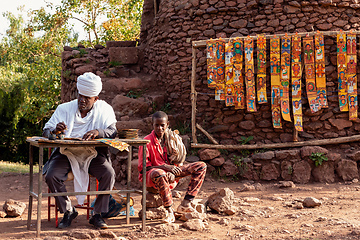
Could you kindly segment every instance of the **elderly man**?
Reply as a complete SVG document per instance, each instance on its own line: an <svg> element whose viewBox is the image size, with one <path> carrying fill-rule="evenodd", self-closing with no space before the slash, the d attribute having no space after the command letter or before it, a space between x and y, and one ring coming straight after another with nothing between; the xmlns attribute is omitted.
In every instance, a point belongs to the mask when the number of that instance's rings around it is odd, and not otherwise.
<svg viewBox="0 0 360 240"><path fill-rule="evenodd" d="M98 96L102 89L102 83L100 77L90 72L87 72L77 78L78 98L69 102L59 105L54 113L43 129L43 136L47 137L52 133L64 133L65 137L74 138L81 138L84 140L91 140L97 138L114 138L116 135L116 120L114 112L111 106L104 101L100 100ZM95 177L99 182L99 190L112 190L115 180L115 173L108 155L108 149L105 147L88 147L86 148L59 148L55 149L50 158L44 167L45 180L51 191L52 192L67 192L64 183L70 170L74 173L74 185L75 191L86 191L86 187L88 183L88 173ZM64 215L58 227L63 228L69 227L73 219L77 217L78 213L67 196L56 197L56 199L59 209ZM109 204L109 194L104 194L97 197L94 207L94 214L88 222L98 228L107 228L107 225L101 216L101 212L107 212ZM77 196L80 205L86 196Z"/></svg>
<svg viewBox="0 0 360 240"><path fill-rule="evenodd" d="M167 114L161 111L158 111L152 115L153 129L152 133L144 138L151 141L147 144L146 153L146 183L147 187L154 188L158 191L162 199L164 207L166 208L168 212L167 217L162 221L165 223L170 223L175 222L175 218L172 206L173 203L171 190L175 188L180 178L181 178L191 175L191 179L185 196L181 203L177 208L177 212L182 213L193 212L197 211L191 206L191 201L193 201L201 187L206 173L206 164L203 162L197 162L179 166L182 164L173 164L171 160L173 156L169 154L171 150L168 143L170 140L168 136L170 129L168 129L169 124ZM143 177L141 173L143 168L142 164L143 148L139 147L139 155L138 169L140 173L139 180L142 181Z"/></svg>

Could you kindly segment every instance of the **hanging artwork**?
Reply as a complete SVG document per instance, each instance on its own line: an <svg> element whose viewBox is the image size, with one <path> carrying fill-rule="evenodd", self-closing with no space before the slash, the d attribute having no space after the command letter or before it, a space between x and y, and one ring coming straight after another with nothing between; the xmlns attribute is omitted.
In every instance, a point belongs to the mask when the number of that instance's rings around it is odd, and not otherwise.
<svg viewBox="0 0 360 240"><path fill-rule="evenodd" d="M291 39L287 34L282 38L281 39L281 63L280 84L281 82L280 89L280 94L281 110L282 116L285 121L289 121L291 122L290 112L289 101L289 91L290 69L290 53L291 43Z"/></svg>
<svg viewBox="0 0 360 240"><path fill-rule="evenodd" d="M314 45L313 38L311 37L305 37L304 39L303 37L304 51L304 58L305 70L306 88L308 100L310 107L311 112L314 113L318 111L319 109L319 100L317 96L316 81L315 76L315 72L314 51Z"/></svg>
<svg viewBox="0 0 360 240"><path fill-rule="evenodd" d="M301 78L302 74L301 57L301 38L296 35L292 36L291 60L291 68L292 90L292 103L293 109L294 125L296 130L299 131L303 131L302 118L302 112L301 89Z"/></svg>
<svg viewBox="0 0 360 240"><path fill-rule="evenodd" d="M259 35L257 39L257 99L259 104L266 103L267 103L266 86L266 39L264 35Z"/></svg>
<svg viewBox="0 0 360 240"><path fill-rule="evenodd" d="M233 46L234 54L233 58L234 64L233 70L234 74L233 83L234 81L234 94L235 100L234 98L235 109L245 109L246 107L245 91L244 80L242 73L243 65L243 40L239 38L235 38L233 41Z"/></svg>
<svg viewBox="0 0 360 240"><path fill-rule="evenodd" d="M247 111L249 112L253 112L257 111L256 106L256 101L255 103L256 97L255 87L254 74L254 70L253 49L253 42L252 38L249 37L244 40L245 54L245 75L246 93L246 97Z"/></svg>
<svg viewBox="0 0 360 240"><path fill-rule="evenodd" d="M273 127L276 128L282 128L281 120L280 99L280 41L279 37L275 36L270 39L270 63L271 85L271 101L272 113Z"/></svg>
<svg viewBox="0 0 360 240"><path fill-rule="evenodd" d="M357 109L358 111L357 92L357 74L356 68L357 64L356 49L356 45L357 43L355 34L351 33L347 35L347 47L346 45L347 53L347 73L346 71L347 85L348 100L349 110L349 120L356 120L358 116Z"/></svg>
<svg viewBox="0 0 360 240"><path fill-rule="evenodd" d="M317 33L315 35L315 64L316 78L317 96L319 100L319 109L328 107L327 97L326 86L325 65L324 43L324 38L323 34Z"/></svg>
<svg viewBox="0 0 360 240"><path fill-rule="evenodd" d="M225 92L224 94L225 86L225 40L221 39L207 40L207 73L208 87L215 88L215 100L225 100Z"/></svg>
<svg viewBox="0 0 360 240"><path fill-rule="evenodd" d="M347 68L346 61L346 52L347 54L346 45L346 34L345 34L341 32L337 34L337 56L338 78L338 89L339 103L340 111L347 111L349 110L348 105L347 98L348 100L347 89L346 68Z"/></svg>
<svg viewBox="0 0 360 240"><path fill-rule="evenodd" d="M226 106L234 106L234 79L233 67L234 63L234 57L233 44L231 38L225 45L225 82L226 80L225 87L225 102Z"/></svg>

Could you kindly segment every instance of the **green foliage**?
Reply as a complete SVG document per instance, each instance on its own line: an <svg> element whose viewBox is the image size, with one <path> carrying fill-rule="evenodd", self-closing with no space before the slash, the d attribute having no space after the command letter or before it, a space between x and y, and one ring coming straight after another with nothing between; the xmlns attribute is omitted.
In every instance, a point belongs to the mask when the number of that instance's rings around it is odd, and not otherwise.
<svg viewBox="0 0 360 240"><path fill-rule="evenodd" d="M20 163L16 163L4 161L0 161L0 174L3 172L7 172L24 173L29 173L29 165L27 164ZM34 165L34 173L38 173L38 166L36 165Z"/></svg>
<svg viewBox="0 0 360 240"><path fill-rule="evenodd" d="M126 94L126 98L127 97L131 98L136 99L142 96L143 96L143 91L145 90L139 89L137 90L131 90Z"/></svg>
<svg viewBox="0 0 360 240"><path fill-rule="evenodd" d="M230 152L226 149L219 149L220 153L223 155L228 155L229 153Z"/></svg>
<svg viewBox="0 0 360 240"><path fill-rule="evenodd" d="M293 167L291 165L289 166L288 167L288 174L291 175L292 175L293 171Z"/></svg>
<svg viewBox="0 0 360 240"><path fill-rule="evenodd" d="M238 140L241 145L245 145L246 144L250 141L254 139L254 136L244 137L246 136L241 136L240 140L239 138Z"/></svg>
<svg viewBox="0 0 360 240"><path fill-rule="evenodd" d="M160 111L164 111L162 112L169 113L171 110L171 104L169 103L165 103L165 105L161 107Z"/></svg>
<svg viewBox="0 0 360 240"><path fill-rule="evenodd" d="M313 152L310 157L310 159L314 161L315 165L315 166L319 166L323 164L322 163L325 161L328 161L328 158L323 154L325 153L315 152L315 153Z"/></svg>
<svg viewBox="0 0 360 240"><path fill-rule="evenodd" d="M184 135L190 133L191 133L191 129L190 122L186 121L177 121L175 125L174 129L177 129L179 131L180 135Z"/></svg>
<svg viewBox="0 0 360 240"><path fill-rule="evenodd" d="M236 155L233 155L232 160L237 167L238 167L240 176L242 176L247 172L248 168L248 164L245 162L244 161L244 157Z"/></svg>
<svg viewBox="0 0 360 240"><path fill-rule="evenodd" d="M117 61L110 61L109 64L111 67L114 67L122 65L122 63Z"/></svg>

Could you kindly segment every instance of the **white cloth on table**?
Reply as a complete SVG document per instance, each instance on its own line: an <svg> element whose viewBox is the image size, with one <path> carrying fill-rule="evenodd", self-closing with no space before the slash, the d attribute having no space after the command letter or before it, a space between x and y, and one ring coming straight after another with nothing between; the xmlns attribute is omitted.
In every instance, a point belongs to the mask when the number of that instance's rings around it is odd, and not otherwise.
<svg viewBox="0 0 360 240"><path fill-rule="evenodd" d="M105 129L114 123L116 123L116 118L112 107L103 100L96 100L92 109L83 119L78 108L78 103L77 99L72 101L59 105L50 119L43 128L53 130L59 122L64 122L67 126L67 130L65 130L65 137L78 137L82 138L85 133L91 130L98 129ZM77 148L66 148L64 149L60 148L60 152L68 157L74 176L74 186L75 192L85 192L89 183L88 168L92 159L97 156L97 152L94 147L81 147ZM81 196L76 196L79 204L83 204L86 195Z"/></svg>

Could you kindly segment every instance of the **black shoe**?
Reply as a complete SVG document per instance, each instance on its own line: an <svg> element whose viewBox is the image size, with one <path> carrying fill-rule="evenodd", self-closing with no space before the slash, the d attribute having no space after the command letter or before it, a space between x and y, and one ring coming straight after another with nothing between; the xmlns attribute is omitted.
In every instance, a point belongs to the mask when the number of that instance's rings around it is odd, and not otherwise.
<svg viewBox="0 0 360 240"><path fill-rule="evenodd" d="M89 223L93 225L97 228L106 229L108 228L108 226L103 219L100 214L96 214L94 215L93 215L89 221Z"/></svg>
<svg viewBox="0 0 360 240"><path fill-rule="evenodd" d="M65 228L69 227L71 224L72 220L76 218L78 215L78 213L74 207L73 206L73 211L71 212L67 211L65 212L63 217L61 221L58 226L58 228L62 229Z"/></svg>

